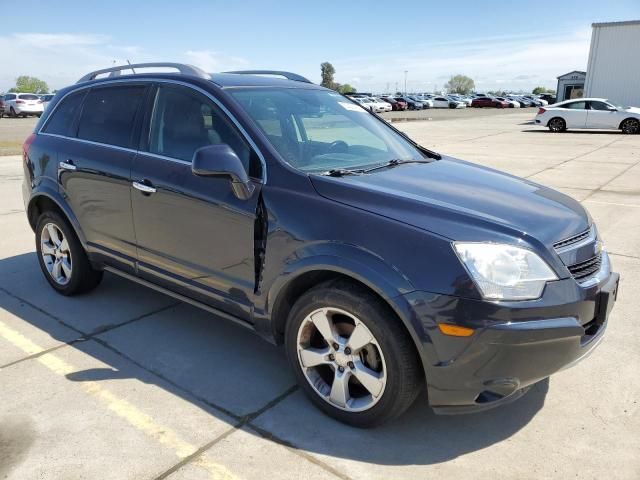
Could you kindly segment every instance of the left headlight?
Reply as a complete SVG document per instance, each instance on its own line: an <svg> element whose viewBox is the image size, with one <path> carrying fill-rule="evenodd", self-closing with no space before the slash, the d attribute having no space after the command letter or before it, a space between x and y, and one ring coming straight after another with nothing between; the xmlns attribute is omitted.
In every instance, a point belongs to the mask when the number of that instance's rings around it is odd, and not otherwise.
<svg viewBox="0 0 640 480"><path fill-rule="evenodd" d="M545 261L533 252L527 249L503 244L481 243L467 243L453 242L454 249L479 289L484 298L499 300L526 300L539 298L547 281L554 280L558 278Z"/></svg>

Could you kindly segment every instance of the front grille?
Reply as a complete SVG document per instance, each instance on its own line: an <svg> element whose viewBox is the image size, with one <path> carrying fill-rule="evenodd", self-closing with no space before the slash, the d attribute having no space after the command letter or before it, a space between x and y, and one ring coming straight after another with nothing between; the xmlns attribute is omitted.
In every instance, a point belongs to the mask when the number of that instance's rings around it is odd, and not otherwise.
<svg viewBox="0 0 640 480"><path fill-rule="evenodd" d="M556 250L563 249L569 246L577 243L587 238L591 233L591 229L588 229L583 232L555 243L554 242L554 247Z"/></svg>
<svg viewBox="0 0 640 480"><path fill-rule="evenodd" d="M568 266L569 271L576 280L583 280L599 271L601 266L602 260L602 253L598 253L597 255L583 262L578 263Z"/></svg>

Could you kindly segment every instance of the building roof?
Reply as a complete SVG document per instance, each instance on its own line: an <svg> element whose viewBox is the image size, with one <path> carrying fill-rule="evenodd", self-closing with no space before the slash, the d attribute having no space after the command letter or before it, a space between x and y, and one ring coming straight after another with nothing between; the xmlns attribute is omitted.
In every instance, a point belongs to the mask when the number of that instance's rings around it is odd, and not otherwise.
<svg viewBox="0 0 640 480"><path fill-rule="evenodd" d="M586 76L586 72L584 71L578 71L574 70L574 71L569 72L559 76L556 78L559 79L568 76L575 73Z"/></svg>
<svg viewBox="0 0 640 480"><path fill-rule="evenodd" d="M636 25L640 25L640 20L632 20L630 21L609 22L597 23L592 23L592 27L594 28L599 27L620 26Z"/></svg>

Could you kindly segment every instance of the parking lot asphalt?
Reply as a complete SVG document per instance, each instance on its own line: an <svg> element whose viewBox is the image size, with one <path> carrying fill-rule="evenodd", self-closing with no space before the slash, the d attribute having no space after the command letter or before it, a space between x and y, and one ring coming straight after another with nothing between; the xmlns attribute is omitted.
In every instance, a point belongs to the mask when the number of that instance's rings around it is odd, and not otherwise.
<svg viewBox="0 0 640 480"><path fill-rule="evenodd" d="M34 236L27 223L20 195L22 168L19 156L0 157L0 298L0 479L289 479L560 478L640 478L640 323L637 316L640 292L640 137L612 132L551 134L530 124L532 110L502 115L472 116L455 121L402 123L398 126L427 147L555 187L583 202L595 219L621 279L619 298L602 345L585 361L540 383L519 400L496 410L465 416L435 416L427 406L424 394L402 418L374 430L357 430L338 423L318 412L295 386L282 351L245 330L185 304L108 274L96 291L70 299L55 294L41 274L34 251Z"/></svg>

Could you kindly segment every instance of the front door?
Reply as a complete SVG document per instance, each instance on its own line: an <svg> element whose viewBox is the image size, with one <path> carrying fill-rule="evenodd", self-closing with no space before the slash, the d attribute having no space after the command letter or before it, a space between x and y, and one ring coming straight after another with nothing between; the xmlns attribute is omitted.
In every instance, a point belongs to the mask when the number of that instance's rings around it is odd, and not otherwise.
<svg viewBox="0 0 640 480"><path fill-rule="evenodd" d="M132 205L136 237L139 275L185 295L245 319L249 319L255 282L254 247L254 226L260 189L260 164L254 152L225 113L207 96L186 86L160 84L157 88L148 129L148 143L135 158L132 173L134 188L132 192ZM199 148L210 144L228 144L244 163L257 188L250 200L241 200L235 196L228 180L224 178L199 177L192 174L191 163L194 152Z"/></svg>
<svg viewBox="0 0 640 480"><path fill-rule="evenodd" d="M622 119L620 119L619 114L616 108L604 102L598 101L589 101L589 108L587 112L587 122L586 124L587 128L600 129L617 129Z"/></svg>

